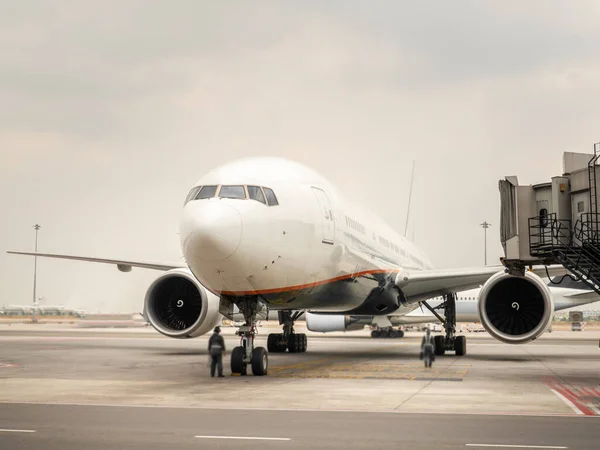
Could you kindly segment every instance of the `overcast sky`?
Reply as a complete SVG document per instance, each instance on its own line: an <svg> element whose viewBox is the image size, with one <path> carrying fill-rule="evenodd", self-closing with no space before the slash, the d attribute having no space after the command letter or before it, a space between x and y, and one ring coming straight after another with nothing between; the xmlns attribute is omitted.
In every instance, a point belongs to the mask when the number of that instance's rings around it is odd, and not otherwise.
<svg viewBox="0 0 600 450"><path fill-rule="evenodd" d="M403 232L412 160L417 163L410 234L439 268L482 265L483 261L483 231L478 225L485 220L493 223L488 235L488 262L497 263L501 252L498 235L499 211L498 179L517 174L522 183L542 182L561 172L562 151L590 151L600 135L600 2L594 1L302 1L86 1L42 2L0 0L0 273L0 305L31 303L33 259L5 254L6 249L33 250L35 222L41 224L38 250L106 257L176 261L180 259L178 221L183 199L194 182L215 166L243 156L274 155L290 158L314 167L360 203L364 203L396 229ZM158 272L138 270L125 274L110 266L52 260L38 260L38 295L47 302L97 311L141 311L145 289Z"/></svg>

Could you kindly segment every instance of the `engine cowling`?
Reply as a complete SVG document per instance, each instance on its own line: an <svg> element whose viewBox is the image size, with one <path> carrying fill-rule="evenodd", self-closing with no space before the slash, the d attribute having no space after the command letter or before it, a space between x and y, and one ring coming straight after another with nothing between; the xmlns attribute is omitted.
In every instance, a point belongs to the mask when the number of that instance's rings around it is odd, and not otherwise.
<svg viewBox="0 0 600 450"><path fill-rule="evenodd" d="M524 276L514 276L501 272L489 278L481 290L477 306L480 319L483 326L493 337L503 342L511 344L520 344L529 342L542 335L551 323L554 311L554 306L551 294L547 285L542 281L540 277L530 272L526 272Z"/></svg>
<svg viewBox="0 0 600 450"><path fill-rule="evenodd" d="M150 285L145 296L144 315L155 329L166 336L174 338L191 338L200 336L208 332L220 323L222 317L219 313L219 301L218 297L209 292L200 284L189 270L183 269L173 269L160 276Z"/></svg>
<svg viewBox="0 0 600 450"><path fill-rule="evenodd" d="M315 314L307 312L305 314L306 326L310 331L327 333L325 332L351 331L363 329L365 324L361 322L359 318L351 316L343 315Z"/></svg>

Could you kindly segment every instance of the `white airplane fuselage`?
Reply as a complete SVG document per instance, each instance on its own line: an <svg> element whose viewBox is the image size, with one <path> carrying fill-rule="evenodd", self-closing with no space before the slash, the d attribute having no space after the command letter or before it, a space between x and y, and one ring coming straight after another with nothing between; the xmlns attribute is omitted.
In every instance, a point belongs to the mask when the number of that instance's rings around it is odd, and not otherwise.
<svg viewBox="0 0 600 450"><path fill-rule="evenodd" d="M304 309L322 312L338 312L373 314L405 313L415 309L415 305L399 306L395 297L400 293L391 286L396 272L405 269L415 271L433 268L427 256L413 244L390 228L374 214L355 205L321 176L301 165L277 158L251 158L237 161L214 170L197 182L196 186L218 186L214 197L186 201L181 220L181 246L189 268L201 283L214 294L227 297L257 296L272 309ZM254 199L224 198L219 194L240 189L235 186L243 186L247 198L258 186L264 196L266 187L272 189L279 203L273 207Z"/></svg>

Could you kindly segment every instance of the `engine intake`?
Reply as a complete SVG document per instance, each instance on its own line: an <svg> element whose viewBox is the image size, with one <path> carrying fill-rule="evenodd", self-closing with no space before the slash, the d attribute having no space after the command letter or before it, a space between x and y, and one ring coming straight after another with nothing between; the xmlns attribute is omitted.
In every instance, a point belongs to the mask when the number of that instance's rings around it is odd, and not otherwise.
<svg viewBox="0 0 600 450"><path fill-rule="evenodd" d="M489 278L482 288L478 302L478 312L483 327L495 338L505 343L516 344L526 343L539 337L549 326L554 312L554 306L550 291L541 278L530 272L526 272L524 276L514 276L501 272Z"/></svg>
<svg viewBox="0 0 600 450"><path fill-rule="evenodd" d="M207 291L195 278L190 271L183 269L176 269L165 273L154 281L147 291L145 298L145 316L155 329L166 336L177 338L184 338L197 337L210 331L220 320L220 316L218 312L218 298Z"/></svg>

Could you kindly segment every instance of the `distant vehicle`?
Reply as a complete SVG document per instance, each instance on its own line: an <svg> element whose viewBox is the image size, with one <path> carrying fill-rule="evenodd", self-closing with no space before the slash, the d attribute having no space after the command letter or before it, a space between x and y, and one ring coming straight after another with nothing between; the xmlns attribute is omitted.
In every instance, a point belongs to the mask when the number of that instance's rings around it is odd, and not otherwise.
<svg viewBox="0 0 600 450"><path fill-rule="evenodd" d="M466 326L468 332L484 332L486 331L484 327L481 324L477 323L471 323Z"/></svg>
<svg viewBox="0 0 600 450"><path fill-rule="evenodd" d="M582 326L581 322L573 322L572 325L571 330L574 331L582 331Z"/></svg>
<svg viewBox="0 0 600 450"><path fill-rule="evenodd" d="M442 332L443 330L443 328L441 324L439 323L434 323L431 328L431 331L434 332Z"/></svg>

